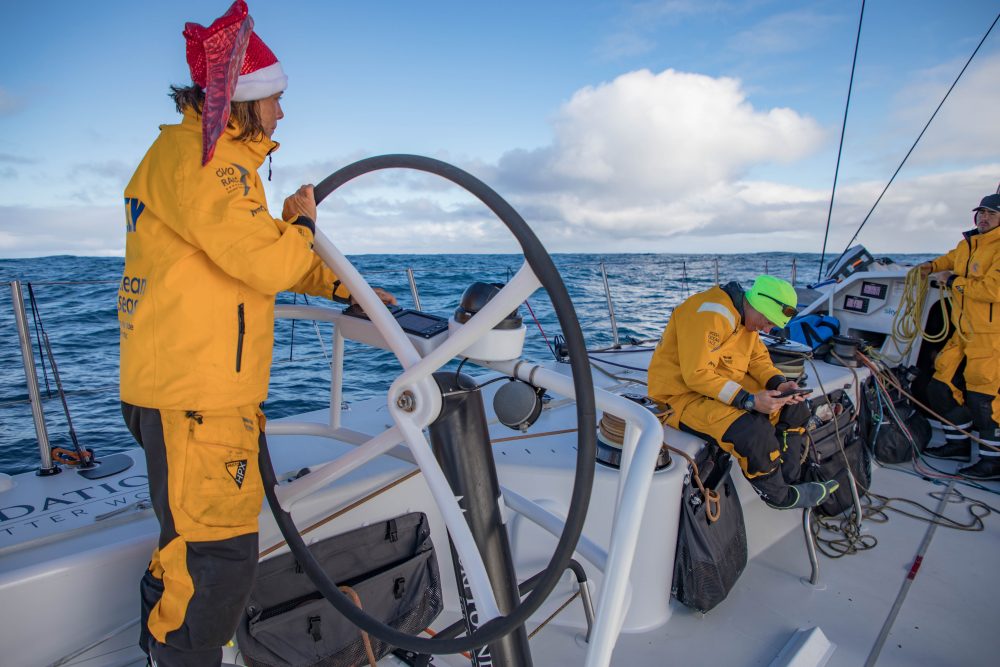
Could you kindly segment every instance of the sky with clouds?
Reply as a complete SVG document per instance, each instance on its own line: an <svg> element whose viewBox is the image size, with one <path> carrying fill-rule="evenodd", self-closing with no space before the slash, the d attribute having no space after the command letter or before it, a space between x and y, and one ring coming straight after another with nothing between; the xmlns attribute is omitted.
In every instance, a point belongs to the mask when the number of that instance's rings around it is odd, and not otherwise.
<svg viewBox="0 0 1000 667"><path fill-rule="evenodd" d="M271 212L279 214L283 196L358 159L385 153L417 153L451 162L490 184L522 214L550 251L714 253L821 250L861 5L856 1L710 0L462 2L250 0L256 31L275 52L290 77L268 191ZM0 78L0 258L54 255L124 255L123 188L162 123L177 122L166 86L190 82L181 34L185 20L208 24L229 7L226 1L182 0L154 4L117 0L86 3L57 0L46 3L13 3L6 7ZM866 4L832 219L830 251L839 252L869 211L1000 10L997 0L885 0ZM859 239L875 253L945 251L971 224L971 207L1000 184L1000 86L1000 27L995 27L872 215ZM502 224L471 197L437 178L403 171L361 177L335 192L319 209L320 227L347 253L513 252L517 248Z"/></svg>

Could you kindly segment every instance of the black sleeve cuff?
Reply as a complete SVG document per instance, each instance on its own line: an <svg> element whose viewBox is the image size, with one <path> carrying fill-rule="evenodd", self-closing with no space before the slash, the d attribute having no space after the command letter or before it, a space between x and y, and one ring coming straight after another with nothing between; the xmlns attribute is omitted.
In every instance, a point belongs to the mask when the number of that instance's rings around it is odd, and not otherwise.
<svg viewBox="0 0 1000 667"><path fill-rule="evenodd" d="M782 375L776 375L768 380L765 388L769 390L774 390L781 384L787 381L786 377Z"/></svg>
<svg viewBox="0 0 1000 667"><path fill-rule="evenodd" d="M309 217L300 215L296 219L292 224L302 226L308 228L315 237L316 226L314 221Z"/></svg>
<svg viewBox="0 0 1000 667"><path fill-rule="evenodd" d="M340 280L336 280L333 284L332 289L331 300L332 300L338 303L349 304L351 301L349 296L347 297L341 296L336 293L341 288L342 284Z"/></svg>
<svg viewBox="0 0 1000 667"><path fill-rule="evenodd" d="M744 389L740 389L732 401L731 406L743 409L744 402L752 395Z"/></svg>
<svg viewBox="0 0 1000 667"><path fill-rule="evenodd" d="M957 274L953 274L948 277L948 278L946 282L946 287L951 288L957 277L958 277Z"/></svg>

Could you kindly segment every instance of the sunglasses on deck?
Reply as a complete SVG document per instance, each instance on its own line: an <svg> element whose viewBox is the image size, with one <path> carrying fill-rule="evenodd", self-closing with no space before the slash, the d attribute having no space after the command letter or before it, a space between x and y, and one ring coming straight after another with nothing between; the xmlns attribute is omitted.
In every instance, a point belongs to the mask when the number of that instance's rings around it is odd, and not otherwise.
<svg viewBox="0 0 1000 667"><path fill-rule="evenodd" d="M758 291L758 295L769 299L777 303L782 309L782 314L786 317L791 318L795 317L798 313L797 309L767 294Z"/></svg>

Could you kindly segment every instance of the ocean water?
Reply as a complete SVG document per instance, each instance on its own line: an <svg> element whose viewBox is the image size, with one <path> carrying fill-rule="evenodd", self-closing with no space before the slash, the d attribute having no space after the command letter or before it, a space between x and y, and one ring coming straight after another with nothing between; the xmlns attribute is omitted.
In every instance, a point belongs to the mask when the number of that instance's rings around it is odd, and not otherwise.
<svg viewBox="0 0 1000 667"><path fill-rule="evenodd" d="M71 447L69 428L49 359L40 355L38 321L48 337L79 443L101 454L109 454L135 445L122 420L118 395L118 335L116 306L117 284L124 266L121 258L58 256L28 259L0 259L0 472L11 474L37 469L39 456L12 307L10 281L21 280L47 428L52 446ZM689 295L714 285L717 273L722 282L735 279L748 285L758 273L766 272L791 280L794 263L800 285L816 280L819 254L766 253L741 255L597 254L558 254L553 257L570 294L589 348L608 346L613 338L600 264L605 266L621 341L658 338L673 308ZM367 255L350 258L369 282L395 293L403 307L414 307L405 269L413 270L422 309L445 317L453 313L465 288L474 281L503 282L521 266L522 257L514 255ZM265 411L272 418L323 408L329 404L331 325L281 321L276 324L272 379ZM401 370L393 354L347 341L343 400L357 401L381 394ZM560 331L546 293L538 290L520 309L528 328L524 357L550 359L549 342ZM930 258L923 255L895 255L894 260L909 264ZM278 303L301 302L302 296L280 293ZM28 296L28 283L35 297L34 309ZM340 306L311 297L308 302Z"/></svg>

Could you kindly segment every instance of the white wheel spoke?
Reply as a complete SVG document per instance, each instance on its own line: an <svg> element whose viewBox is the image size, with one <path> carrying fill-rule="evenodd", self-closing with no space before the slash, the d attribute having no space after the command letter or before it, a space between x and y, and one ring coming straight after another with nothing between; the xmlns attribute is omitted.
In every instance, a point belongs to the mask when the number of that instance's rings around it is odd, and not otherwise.
<svg viewBox="0 0 1000 667"><path fill-rule="evenodd" d="M384 431L363 444L312 471L307 475L286 485L280 485L275 489L275 493L283 509L287 512L292 503L356 469L405 441L398 425Z"/></svg>
<svg viewBox="0 0 1000 667"><path fill-rule="evenodd" d="M454 494L434 456L430 446L420 429L403 416L398 423L424 476L448 529L451 540L459 556L474 597L481 624L500 615L492 588L480 553Z"/></svg>

